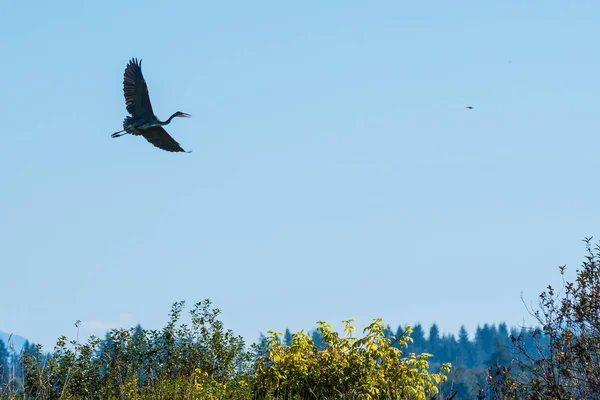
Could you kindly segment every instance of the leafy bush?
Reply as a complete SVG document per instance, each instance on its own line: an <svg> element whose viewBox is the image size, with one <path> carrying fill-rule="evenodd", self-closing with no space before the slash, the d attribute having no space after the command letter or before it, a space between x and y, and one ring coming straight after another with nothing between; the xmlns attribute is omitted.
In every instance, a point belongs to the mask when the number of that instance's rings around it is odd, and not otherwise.
<svg viewBox="0 0 600 400"><path fill-rule="evenodd" d="M600 247L591 248L590 239L585 239L587 254L574 282L563 281L562 289L559 294L550 285L539 297L539 308L533 314L542 326L533 335L535 351L531 351L523 336L514 337L513 341L519 353L513 367L499 366L490 370L490 383L494 393L494 398L529 399L600 399ZM560 271L564 277L565 266L561 266Z"/></svg>
<svg viewBox="0 0 600 400"><path fill-rule="evenodd" d="M343 321L346 337L342 337L332 330L332 326L320 321L317 329L323 339L324 348L320 350L316 347L310 336L303 331L293 334L291 345L284 345L280 339L281 333L270 331L267 340L268 350L256 360L256 376L257 394L260 398L271 397L285 399L337 399L342 398L365 399L426 399L438 393L437 385L444 381L450 369L450 364L443 364L440 373L430 374L428 370L427 353L417 356L411 353L408 357L402 359L403 352L397 347L406 347L411 340L409 326L403 337L388 336L384 333L385 328L380 319L376 319L364 329L364 336L359 339L352 336L355 329L350 320Z"/></svg>
<svg viewBox="0 0 600 400"><path fill-rule="evenodd" d="M39 399L73 398L124 399L243 398L249 396L250 392L244 379L250 372L250 353L244 351L244 340L229 330L225 331L222 322L217 319L220 311L212 308L209 300L196 304L190 312L192 321L191 327L183 324L177 326L184 304L180 302L173 305L168 324L160 331L137 328L111 330L104 341L92 336L87 343L81 345L76 340L68 342L64 336L59 339L53 353L45 357L41 357L41 347L34 352L28 352L22 356L25 379L24 397Z"/></svg>
<svg viewBox="0 0 600 400"><path fill-rule="evenodd" d="M403 356L403 350L411 341L409 326L402 337L390 336L379 318L366 327L362 338L353 337L354 327L351 320L345 321L345 338L333 331L331 326L320 320L318 328L322 342L318 348L310 336L303 331L293 334L290 345L284 345L277 333L271 331L264 342L246 349L242 338L225 329L218 319L220 311L212 308L209 299L192 307L190 326L178 324L185 302L174 303L168 324L161 330L147 330L140 328L110 330L104 340L93 337L83 344L76 340L68 341L66 337L60 337L52 353L44 355L40 345L21 354L23 388L18 392L0 390L0 398L23 399L315 399L425 399L435 397L440 383L446 380L451 365L444 363L439 373L429 373L428 354Z"/></svg>

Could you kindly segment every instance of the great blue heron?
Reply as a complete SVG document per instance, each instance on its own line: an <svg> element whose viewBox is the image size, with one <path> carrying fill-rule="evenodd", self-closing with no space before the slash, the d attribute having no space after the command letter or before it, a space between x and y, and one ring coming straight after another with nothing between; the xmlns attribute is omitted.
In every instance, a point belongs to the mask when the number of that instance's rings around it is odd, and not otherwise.
<svg viewBox="0 0 600 400"><path fill-rule="evenodd" d="M148 142L161 149L171 152L185 152L178 142L169 135L163 127L169 124L173 118L178 117L190 118L191 115L178 111L173 114L165 121L161 121L154 115L149 97L148 89L141 70L141 62L134 58L129 61L124 73L124 93L127 111L132 116L127 116L123 122L123 130L116 132L111 135L112 138L120 137L128 133L134 135L142 135Z"/></svg>

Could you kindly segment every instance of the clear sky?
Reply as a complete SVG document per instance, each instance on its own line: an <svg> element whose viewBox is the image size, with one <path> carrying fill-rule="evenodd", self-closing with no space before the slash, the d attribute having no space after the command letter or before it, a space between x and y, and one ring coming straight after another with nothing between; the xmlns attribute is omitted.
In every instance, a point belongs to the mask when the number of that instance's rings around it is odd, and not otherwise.
<svg viewBox="0 0 600 400"><path fill-rule="evenodd" d="M386 1L226 2L113 0L0 3L0 106L3 129L0 150L0 275L1 285L0 328L49 346L61 335L75 336L74 320L83 320L82 335L103 335L107 328L139 323L148 328L163 327L172 301L196 302L208 297L221 309L226 326L252 340L267 329L312 329L319 318L333 323L354 316L360 325L380 316L395 328L399 323L438 323L443 332L456 332L463 322L471 332L478 323L506 321L513 326L530 320L519 295L532 303L547 284L560 282L557 265L577 268L584 256L583 236L600 235L598 102L600 54L598 47L600 4L596 1ZM126 115L122 86L124 68L131 57L141 58L155 113L163 120L176 110L193 114L193 119L175 119L167 129L191 154L163 152L139 137L110 138Z"/></svg>

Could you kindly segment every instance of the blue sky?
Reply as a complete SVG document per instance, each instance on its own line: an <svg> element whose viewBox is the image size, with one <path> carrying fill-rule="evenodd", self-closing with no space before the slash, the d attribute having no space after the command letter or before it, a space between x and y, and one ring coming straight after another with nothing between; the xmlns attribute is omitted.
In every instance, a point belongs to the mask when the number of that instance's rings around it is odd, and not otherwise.
<svg viewBox="0 0 600 400"><path fill-rule="evenodd" d="M33 4L2 2L0 32L0 107L2 111L0 253L3 305L0 309L0 330L17 333L49 347L60 334L74 336L74 320L83 320L82 335L103 335L106 328L140 323L149 328L163 327L172 301L211 299L222 311L226 326L254 341L260 331L311 328L319 318L333 323L354 316L361 325L378 316L395 327L400 323L438 323L442 330L456 332L462 322L472 331L478 323L506 321L513 326L530 320L519 296L532 303L547 284L559 282L557 265L577 267L585 254L581 238L598 234L598 129L599 55L597 49L599 3L591 1L482 2L478 1L380 2L336 1L293 4L271 1L209 3L188 1L106 1L98 2L65 1ZM109 138L119 128L126 113L122 91L122 74L129 57L141 58L155 113L163 120L176 110L193 114L193 119L176 119L167 129L191 155L162 152L138 137Z"/></svg>

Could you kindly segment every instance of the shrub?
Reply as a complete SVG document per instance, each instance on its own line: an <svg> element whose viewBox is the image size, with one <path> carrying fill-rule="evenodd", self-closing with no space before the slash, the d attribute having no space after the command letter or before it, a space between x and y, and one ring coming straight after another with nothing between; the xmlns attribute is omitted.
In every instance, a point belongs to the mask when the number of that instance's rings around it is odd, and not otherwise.
<svg viewBox="0 0 600 400"><path fill-rule="evenodd" d="M352 324L353 320L343 321L346 336L342 337L323 321L320 321L317 330L321 334L324 347L319 350L309 335L302 331L292 335L292 343L285 346L279 338L282 334L270 331L267 340L268 349L256 360L256 394L259 398L304 399L337 399L341 398L364 399L425 399L438 393L437 385L444 381L450 369L450 364L443 364L440 373L431 374L427 371L429 354L416 355L411 352L408 357L402 358L403 352L397 347L406 347L410 340L410 326L402 337L389 336L384 333L385 328L380 319L376 319L364 329L364 336L359 339L352 336L355 328Z"/></svg>
<svg viewBox="0 0 600 400"><path fill-rule="evenodd" d="M351 320L344 321L344 337L333 331L331 326L320 320L318 329L322 341L319 348L304 331L293 334L288 346L278 338L283 335L270 331L265 341L246 350L242 338L225 329L218 317L221 311L212 308L209 299L192 307L190 326L178 323L185 302L174 303L168 324L161 330L147 330L140 328L110 330L104 340L92 336L85 344L61 336L51 354L43 355L41 346L30 348L21 355L23 374L23 387L20 392L0 393L0 398L39 399L316 399L423 399L436 397L440 383L446 380L451 365L444 363L439 373L429 373L428 354L416 355L410 352L405 358L403 351L411 341L409 326L401 337L391 336L379 318L364 329L364 336L358 339L352 335L355 330Z"/></svg>
<svg viewBox="0 0 600 400"><path fill-rule="evenodd" d="M511 367L497 367L491 369L489 379L495 398L532 399L600 399L600 247L591 248L590 239L585 238L587 255L573 282L563 281L562 289L559 294L550 285L539 297L539 308L533 314L542 326L533 333L534 344L532 352L521 334L513 339L519 354L515 359L515 365ZM564 277L565 267L561 266L560 272Z"/></svg>
<svg viewBox="0 0 600 400"><path fill-rule="evenodd" d="M244 340L229 330L225 331L222 322L217 319L221 311L212 308L209 300L196 304L190 312L192 321L191 326L177 325L185 302L178 302L173 305L167 326L160 331L137 328L111 330L104 341L93 337L83 344L60 337L53 353L45 357L41 357L41 349L23 354L22 361L25 379L24 397L39 399L74 398L97 399L137 399L242 398L248 396L250 392L243 378L250 372L250 353L244 351Z"/></svg>

